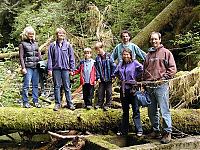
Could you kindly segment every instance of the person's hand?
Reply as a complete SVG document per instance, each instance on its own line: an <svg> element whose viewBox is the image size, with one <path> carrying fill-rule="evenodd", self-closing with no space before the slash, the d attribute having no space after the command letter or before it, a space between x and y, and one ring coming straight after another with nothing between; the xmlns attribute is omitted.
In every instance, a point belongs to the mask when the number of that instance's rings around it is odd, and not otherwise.
<svg viewBox="0 0 200 150"><path fill-rule="evenodd" d="M73 76L75 74L73 73L75 72L71 71L68 73Z"/></svg>
<svg viewBox="0 0 200 150"><path fill-rule="evenodd" d="M23 74L26 74L27 72L26 68L23 68L22 71Z"/></svg>
<svg viewBox="0 0 200 150"><path fill-rule="evenodd" d="M145 89L142 85L140 90L143 92L145 91Z"/></svg>
<svg viewBox="0 0 200 150"><path fill-rule="evenodd" d="M51 76L52 76L52 71L48 71L48 75Z"/></svg>
<svg viewBox="0 0 200 150"><path fill-rule="evenodd" d="M97 83L100 83L102 81L99 79L98 78Z"/></svg>

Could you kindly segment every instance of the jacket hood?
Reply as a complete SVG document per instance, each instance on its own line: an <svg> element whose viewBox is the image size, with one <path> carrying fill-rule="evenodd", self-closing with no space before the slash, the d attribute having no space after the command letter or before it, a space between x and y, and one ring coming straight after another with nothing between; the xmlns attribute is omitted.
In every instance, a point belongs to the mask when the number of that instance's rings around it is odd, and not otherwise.
<svg viewBox="0 0 200 150"><path fill-rule="evenodd" d="M163 47L162 43L158 48L152 47L151 46L148 50L148 52L154 52L158 49L162 48Z"/></svg>

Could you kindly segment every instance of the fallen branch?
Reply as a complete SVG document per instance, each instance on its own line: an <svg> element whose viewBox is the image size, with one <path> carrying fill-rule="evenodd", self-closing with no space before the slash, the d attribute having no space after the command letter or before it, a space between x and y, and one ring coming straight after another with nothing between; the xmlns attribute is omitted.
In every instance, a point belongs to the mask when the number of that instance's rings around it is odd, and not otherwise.
<svg viewBox="0 0 200 150"><path fill-rule="evenodd" d="M49 131L48 130L48 134L49 134L54 137L56 138L63 139L72 139L78 137L79 138L83 138L91 136L92 135L60 135L60 134Z"/></svg>

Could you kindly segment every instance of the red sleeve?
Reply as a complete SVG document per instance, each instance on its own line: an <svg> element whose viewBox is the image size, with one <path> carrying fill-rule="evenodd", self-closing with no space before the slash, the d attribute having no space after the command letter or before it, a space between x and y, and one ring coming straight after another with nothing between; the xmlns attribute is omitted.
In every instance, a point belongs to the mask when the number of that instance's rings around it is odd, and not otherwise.
<svg viewBox="0 0 200 150"><path fill-rule="evenodd" d="M80 64L77 69L73 71L73 75L75 75L80 74L81 70L82 64Z"/></svg>

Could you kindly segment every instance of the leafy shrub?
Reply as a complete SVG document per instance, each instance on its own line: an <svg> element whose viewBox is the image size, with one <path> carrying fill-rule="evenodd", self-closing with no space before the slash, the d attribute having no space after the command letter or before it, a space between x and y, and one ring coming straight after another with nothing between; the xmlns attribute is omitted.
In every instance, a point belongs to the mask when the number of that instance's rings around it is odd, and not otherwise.
<svg viewBox="0 0 200 150"><path fill-rule="evenodd" d="M200 28L200 22L198 22L194 24L193 28L194 29L189 31L184 34L180 34L176 36L176 39L172 42L174 42L173 44L177 47L184 47L180 53L178 54L182 57L180 58L185 61L183 62L186 62L183 69L190 70L196 67L198 63L199 62L200 62ZM180 61L182 62L184 61Z"/></svg>

